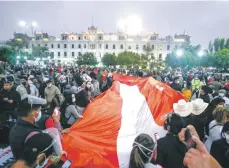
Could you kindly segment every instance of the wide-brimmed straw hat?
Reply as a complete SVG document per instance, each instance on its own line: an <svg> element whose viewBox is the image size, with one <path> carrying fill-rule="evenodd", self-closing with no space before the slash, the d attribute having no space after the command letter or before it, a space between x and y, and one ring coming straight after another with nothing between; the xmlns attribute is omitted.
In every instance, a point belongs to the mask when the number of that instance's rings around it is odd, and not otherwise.
<svg viewBox="0 0 229 168"><path fill-rule="evenodd" d="M207 107L208 107L208 103L206 103L203 101L204 100L199 98L197 99L192 101L193 109L193 110L192 114L197 115L199 115L204 112Z"/></svg>
<svg viewBox="0 0 229 168"><path fill-rule="evenodd" d="M175 103L174 102L173 107L175 113L180 115L182 117L186 117L190 115L192 113L193 109L192 103L188 102L187 102L183 99L182 99L177 102L179 103Z"/></svg>

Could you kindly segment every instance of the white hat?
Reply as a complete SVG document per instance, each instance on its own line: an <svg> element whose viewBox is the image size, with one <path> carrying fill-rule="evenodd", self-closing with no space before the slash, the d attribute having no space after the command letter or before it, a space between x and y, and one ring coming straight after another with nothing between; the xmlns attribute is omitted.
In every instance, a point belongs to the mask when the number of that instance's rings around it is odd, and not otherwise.
<svg viewBox="0 0 229 168"><path fill-rule="evenodd" d="M200 115L203 111L204 113L204 110L208 107L208 103L206 103L203 101L204 100L199 98L197 99L192 101L193 107L193 112L191 112L195 115Z"/></svg>
<svg viewBox="0 0 229 168"><path fill-rule="evenodd" d="M182 99L177 102L179 103L175 103L174 102L173 107L175 113L180 115L182 117L186 117L190 115L192 113L193 109L192 103L188 102L187 102L183 99Z"/></svg>

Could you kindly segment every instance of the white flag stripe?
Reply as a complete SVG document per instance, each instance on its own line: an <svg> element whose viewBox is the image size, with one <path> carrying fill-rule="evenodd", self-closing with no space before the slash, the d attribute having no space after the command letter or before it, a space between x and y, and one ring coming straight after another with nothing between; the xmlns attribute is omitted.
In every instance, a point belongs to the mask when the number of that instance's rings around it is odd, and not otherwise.
<svg viewBox="0 0 229 168"><path fill-rule="evenodd" d="M120 96L122 97L123 103L121 112L122 114L121 127L118 134L117 143L117 153L119 162L119 166L122 168L128 168L129 164L130 154L134 140L139 134L144 133L149 134L153 139L154 137L154 133L158 133L161 136L165 135L165 132L162 127L157 125L154 121L152 114L149 108L145 98L140 92L138 86L131 86L123 84L120 83Z"/></svg>

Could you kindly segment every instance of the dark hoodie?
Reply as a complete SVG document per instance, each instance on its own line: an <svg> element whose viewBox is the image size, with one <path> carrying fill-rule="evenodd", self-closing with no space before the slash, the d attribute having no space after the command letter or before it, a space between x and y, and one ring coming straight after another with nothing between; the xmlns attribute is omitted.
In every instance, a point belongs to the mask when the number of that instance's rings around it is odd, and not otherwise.
<svg viewBox="0 0 229 168"><path fill-rule="evenodd" d="M186 152L186 146L179 140L178 136L175 136L169 133L165 136L166 137L161 138L157 141L158 145L157 150L157 157L156 161L150 161L154 164L158 164L162 166L164 168L182 168L183 164L183 160Z"/></svg>

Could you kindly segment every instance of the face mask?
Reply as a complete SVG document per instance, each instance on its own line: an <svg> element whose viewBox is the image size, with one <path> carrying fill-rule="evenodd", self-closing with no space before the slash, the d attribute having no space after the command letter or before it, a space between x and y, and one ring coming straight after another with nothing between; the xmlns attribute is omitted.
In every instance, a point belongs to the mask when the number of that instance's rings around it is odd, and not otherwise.
<svg viewBox="0 0 229 168"><path fill-rule="evenodd" d="M42 164L43 165L38 165L34 168L42 168L46 166L44 165L48 165L47 164L49 160L50 159L46 159Z"/></svg>
<svg viewBox="0 0 229 168"><path fill-rule="evenodd" d="M179 84L179 81L176 81L177 84Z"/></svg>
<svg viewBox="0 0 229 168"><path fill-rule="evenodd" d="M38 117L36 119L35 117L35 122L38 122L41 118L42 114L40 110L38 113Z"/></svg>
<svg viewBox="0 0 229 168"><path fill-rule="evenodd" d="M74 95L72 95L72 102L74 103L76 100Z"/></svg>
<svg viewBox="0 0 229 168"><path fill-rule="evenodd" d="M86 85L87 88L91 88L91 85L89 84Z"/></svg>
<svg viewBox="0 0 229 168"><path fill-rule="evenodd" d="M221 97L224 97L225 96L224 93L219 93L220 98Z"/></svg>
<svg viewBox="0 0 229 168"><path fill-rule="evenodd" d="M229 135L225 133L224 132L225 138L226 140L229 145Z"/></svg>
<svg viewBox="0 0 229 168"><path fill-rule="evenodd" d="M47 85L49 88L53 85L51 83Z"/></svg>
<svg viewBox="0 0 229 168"><path fill-rule="evenodd" d="M134 147L137 146L143 154L143 155L148 158L150 159L146 162L148 163L152 160L154 152L157 147L157 145L156 143L153 150L152 150L136 142L133 142L137 145L134 145ZM147 150L147 151L151 153L149 157L149 154L146 154L142 149L143 148Z"/></svg>

